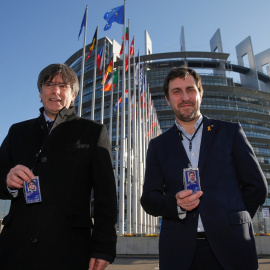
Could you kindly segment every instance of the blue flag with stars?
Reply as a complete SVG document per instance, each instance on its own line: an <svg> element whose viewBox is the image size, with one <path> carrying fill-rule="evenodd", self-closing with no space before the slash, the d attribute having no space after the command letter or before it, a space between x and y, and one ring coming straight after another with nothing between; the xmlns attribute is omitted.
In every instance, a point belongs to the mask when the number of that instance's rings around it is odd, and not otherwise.
<svg viewBox="0 0 270 270"><path fill-rule="evenodd" d="M108 11L104 14L104 18L107 22L107 23L104 28L104 31L106 31L110 29L112 25L113 22L117 22L119 24L124 24L124 5L117 7L112 9Z"/></svg>

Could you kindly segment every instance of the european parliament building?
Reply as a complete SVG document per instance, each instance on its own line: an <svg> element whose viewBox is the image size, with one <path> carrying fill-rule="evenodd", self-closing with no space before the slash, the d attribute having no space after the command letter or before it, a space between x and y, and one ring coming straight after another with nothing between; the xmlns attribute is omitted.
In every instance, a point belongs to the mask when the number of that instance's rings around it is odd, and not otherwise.
<svg viewBox="0 0 270 270"><path fill-rule="evenodd" d="M254 55L250 36L236 46L237 64L228 60L230 55L223 51L220 29L216 31L210 41L209 51L186 51L185 47L184 30L182 26L181 33L179 51L156 54L152 54L152 42L146 30L145 35L145 54L140 57L140 63L144 70L147 81L162 132L164 132L174 124L174 116L164 97L162 88L165 77L172 68L185 65L196 70L202 78L204 93L201 106L201 112L209 117L227 121L240 122L254 150L270 187L270 49ZM84 76L84 88L82 100L82 117L91 119L91 111L94 71L94 52L85 63ZM115 162L115 157L118 145L117 140L117 131L115 110L111 116L110 101L112 92L108 90L105 94L104 111L104 123L112 133L112 147L115 167L119 166L119 162ZM270 206L270 193L266 201L253 220L255 233L270 233L270 221L267 216ZM113 57L115 67L121 67L122 63L119 53L121 46L115 40L111 40L106 37L98 40L98 52L104 44L106 44L105 55L107 62ZM97 75L96 80L95 103L95 121L100 121L101 113L101 102L102 90L100 92L102 76ZM78 50L65 62L73 68L80 78L81 74L82 50ZM149 220L149 216L143 218L158 228L158 222ZM116 90L113 94L113 103L117 103ZM6 209L0 208L1 219ZM130 209L126 208L125 215L129 216ZM91 43L85 47L88 52ZM113 125L108 126L112 117ZM133 74L130 81L133 86ZM78 97L74 105L78 106ZM132 74L136 68L131 68ZM120 180L116 179L118 184ZM134 228L130 231L134 232Z"/></svg>
<svg viewBox="0 0 270 270"><path fill-rule="evenodd" d="M237 64L229 61L229 53L223 52L220 29L218 29L211 39L208 52L192 51L185 51L184 30L182 26L179 51L156 54L152 54L152 42L146 30L145 35L145 54L140 57L140 62L144 69L152 98L155 107L162 132L170 128L174 122L174 116L164 97L162 88L164 79L171 68L186 65L194 69L201 75L204 89L204 94L201 106L201 112L211 118L236 122L240 122L256 154L268 182L270 184L270 71L269 67L270 61L270 49L255 55L252 46L251 37L247 38L236 46ZM93 82L94 53L86 62L85 66L82 117L91 118L91 102ZM106 37L98 40L98 52L106 40L106 60L114 56L115 67L123 65L119 55L120 46L115 40L111 40ZM270 222L261 209L253 220L255 232L263 231L270 232ZM97 76L96 82L97 84L95 97L96 101L95 112L95 120L100 122L101 108L101 77ZM80 76L81 70L81 61L82 49L73 55L66 61ZM104 123L109 130L110 112L110 98L111 92L105 92ZM116 132L115 115L113 115L112 140L113 153L115 158L116 140ZM270 197L269 195L262 208L270 208ZM117 102L116 90L112 98ZM91 44L86 47L87 51Z"/></svg>

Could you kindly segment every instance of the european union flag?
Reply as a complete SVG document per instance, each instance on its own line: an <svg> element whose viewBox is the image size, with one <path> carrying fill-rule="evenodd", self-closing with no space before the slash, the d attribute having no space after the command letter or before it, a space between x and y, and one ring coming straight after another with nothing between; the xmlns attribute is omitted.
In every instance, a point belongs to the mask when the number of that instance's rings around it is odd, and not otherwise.
<svg viewBox="0 0 270 270"><path fill-rule="evenodd" d="M108 11L104 14L104 18L107 22L107 23L104 28L104 31L106 31L110 29L112 25L113 22L117 22L119 24L124 24L124 5L117 7L112 9Z"/></svg>

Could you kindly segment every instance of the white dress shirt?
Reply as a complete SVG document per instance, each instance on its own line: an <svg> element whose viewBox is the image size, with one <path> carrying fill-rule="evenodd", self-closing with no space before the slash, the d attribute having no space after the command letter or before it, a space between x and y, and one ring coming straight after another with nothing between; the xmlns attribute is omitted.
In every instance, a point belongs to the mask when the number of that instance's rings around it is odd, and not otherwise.
<svg viewBox="0 0 270 270"><path fill-rule="evenodd" d="M203 123L200 127L195 136L192 140L192 147L191 151L189 148L190 140L194 133L191 136L190 134L186 132L186 130L175 121L175 123L178 129L182 132L183 136L182 135L183 138L182 142L190 162L191 167L194 168L198 168L199 155L203 128ZM199 214L198 227L197 231L199 232L203 232L204 228L201 219ZM186 214L186 212L181 210L181 209L178 205L178 210L180 220L181 219L185 218ZM203 116L201 114L200 116L195 124L195 130L196 130L203 120Z"/></svg>

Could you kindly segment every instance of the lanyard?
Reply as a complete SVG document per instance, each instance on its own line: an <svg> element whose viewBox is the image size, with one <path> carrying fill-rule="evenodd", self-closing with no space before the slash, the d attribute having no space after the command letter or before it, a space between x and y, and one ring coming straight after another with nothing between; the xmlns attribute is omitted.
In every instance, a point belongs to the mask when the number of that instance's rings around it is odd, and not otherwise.
<svg viewBox="0 0 270 270"><path fill-rule="evenodd" d="M203 118L202 120L198 127L191 138L190 140L184 133L183 135L183 133L180 129L179 131L180 133L179 134L182 139L183 141L183 139L182 135L183 136L187 139L189 140L189 151L193 150L192 149L192 141L196 135L203 123Z"/></svg>

